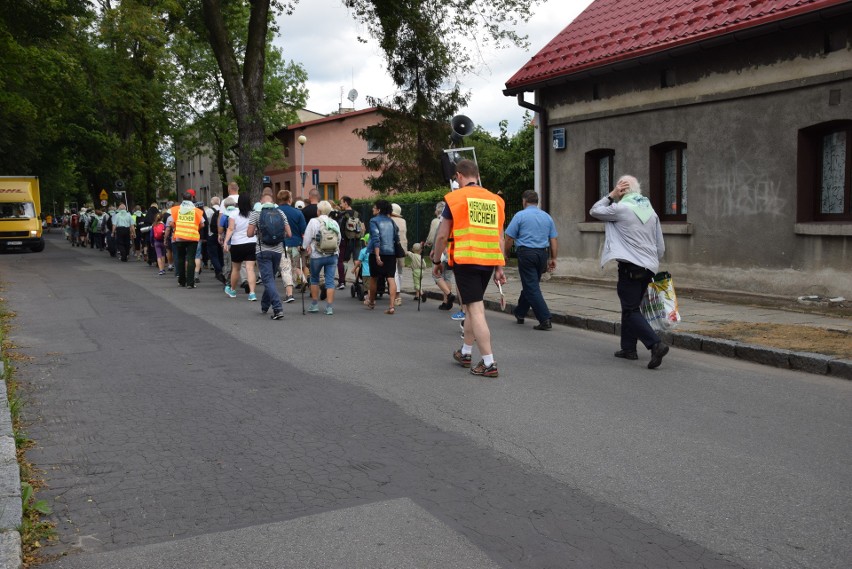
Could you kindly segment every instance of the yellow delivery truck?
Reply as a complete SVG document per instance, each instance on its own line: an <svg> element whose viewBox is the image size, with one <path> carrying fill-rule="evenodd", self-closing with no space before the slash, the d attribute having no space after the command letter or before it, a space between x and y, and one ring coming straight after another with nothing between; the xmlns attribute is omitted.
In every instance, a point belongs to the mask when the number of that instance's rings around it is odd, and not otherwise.
<svg viewBox="0 0 852 569"><path fill-rule="evenodd" d="M43 251L45 244L42 233L39 179L34 176L0 176L0 249L17 248L28 248L35 252Z"/></svg>

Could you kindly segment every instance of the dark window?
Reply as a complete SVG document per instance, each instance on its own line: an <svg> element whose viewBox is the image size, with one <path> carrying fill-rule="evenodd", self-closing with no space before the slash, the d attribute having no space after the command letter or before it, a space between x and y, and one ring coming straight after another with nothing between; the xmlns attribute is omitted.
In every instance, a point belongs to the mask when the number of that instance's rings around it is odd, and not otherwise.
<svg viewBox="0 0 852 569"><path fill-rule="evenodd" d="M370 153L383 153L383 145L378 141L371 138L367 140L367 151Z"/></svg>
<svg viewBox="0 0 852 569"><path fill-rule="evenodd" d="M850 180L852 168L852 121L833 121L799 131L798 159L798 206L797 217L799 221L845 221L852 220L852 184Z"/></svg>
<svg viewBox="0 0 852 569"><path fill-rule="evenodd" d="M687 172L688 168L687 155L687 144L680 142L666 142L651 147L650 160L650 199L661 221L687 221Z"/></svg>
<svg viewBox="0 0 852 569"><path fill-rule="evenodd" d="M590 222L592 219L588 213L591 206L611 191L614 186L613 176L614 168L614 150L610 149L598 149L586 153L585 164L586 192L586 217Z"/></svg>

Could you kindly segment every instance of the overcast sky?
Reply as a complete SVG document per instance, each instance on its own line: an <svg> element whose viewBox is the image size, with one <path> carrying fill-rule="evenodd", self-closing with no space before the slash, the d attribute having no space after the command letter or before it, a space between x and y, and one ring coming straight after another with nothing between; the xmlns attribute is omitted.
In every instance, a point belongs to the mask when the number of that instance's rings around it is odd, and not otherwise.
<svg viewBox="0 0 852 569"><path fill-rule="evenodd" d="M375 41L364 44L357 41L358 34L367 37L367 33L348 12L341 0L301 0L293 15L278 18L281 34L276 43L283 48L285 59L301 63L308 73L309 98L307 108L325 115L338 109L342 99L345 107L350 106L347 96L353 87L358 93L354 108L361 109L368 107L366 95L387 99L396 90L388 76L382 55ZM536 8L534 17L518 31L529 36L530 50L512 48L483 53L476 74L461 78L462 89L471 91L470 104L460 111L485 129L497 134L499 120L509 120L509 132L514 133L520 128L524 112L514 97L505 97L502 93L507 80L590 4L592 0L547 0ZM532 101L532 93L526 99Z"/></svg>

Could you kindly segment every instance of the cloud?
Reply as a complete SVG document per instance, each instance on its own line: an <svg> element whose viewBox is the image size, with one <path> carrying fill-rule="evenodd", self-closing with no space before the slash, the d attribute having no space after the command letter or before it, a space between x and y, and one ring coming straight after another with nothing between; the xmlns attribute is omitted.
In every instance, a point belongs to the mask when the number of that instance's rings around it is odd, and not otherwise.
<svg viewBox="0 0 852 569"><path fill-rule="evenodd" d="M309 95L308 109L325 114L336 111L342 99L345 106L349 106L346 96L352 87L360 94L354 105L359 109L367 106L366 95L386 99L396 91L387 73L383 57L376 43L339 0L304 0L297 5L294 14L280 16L277 22L281 33L275 43L282 48L285 59L301 63L307 71ZM499 132L498 125L501 120L509 120L509 133L515 133L521 126L525 110L517 105L516 97L505 97L502 93L507 80L590 4L591 0L547 0L538 7L529 22L520 27L520 32L529 36L530 50L515 48L484 51L475 73L460 78L462 88L471 92L470 103L461 112L492 133ZM358 36L369 39L367 43L358 42Z"/></svg>

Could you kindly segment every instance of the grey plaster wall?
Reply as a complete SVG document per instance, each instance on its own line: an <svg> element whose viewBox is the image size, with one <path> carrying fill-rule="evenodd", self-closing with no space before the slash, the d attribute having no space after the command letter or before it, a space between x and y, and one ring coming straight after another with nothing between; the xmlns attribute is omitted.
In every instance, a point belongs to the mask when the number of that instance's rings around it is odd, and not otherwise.
<svg viewBox="0 0 852 569"><path fill-rule="evenodd" d="M822 122L852 118L852 51L847 40L846 49L823 54L820 29L810 27L811 35L800 32L783 38L762 37L752 41L750 55L744 55L742 43L683 60L575 82L539 92L539 102L549 109L550 126L566 128L567 148L550 152L550 206L560 233L560 273L599 276L597 261L604 234L593 225L585 224L588 207L585 198L585 153L600 148L615 149L614 176L633 174L646 186L649 179L650 147L669 140L688 144L688 225L676 224L666 236L667 252L664 265L690 284L785 294L811 292L852 297L852 222L833 228L834 235L808 235L797 229L797 154L799 130ZM674 65L680 83L671 90L659 86L661 70ZM599 100L592 98L592 83L609 96Z"/></svg>

